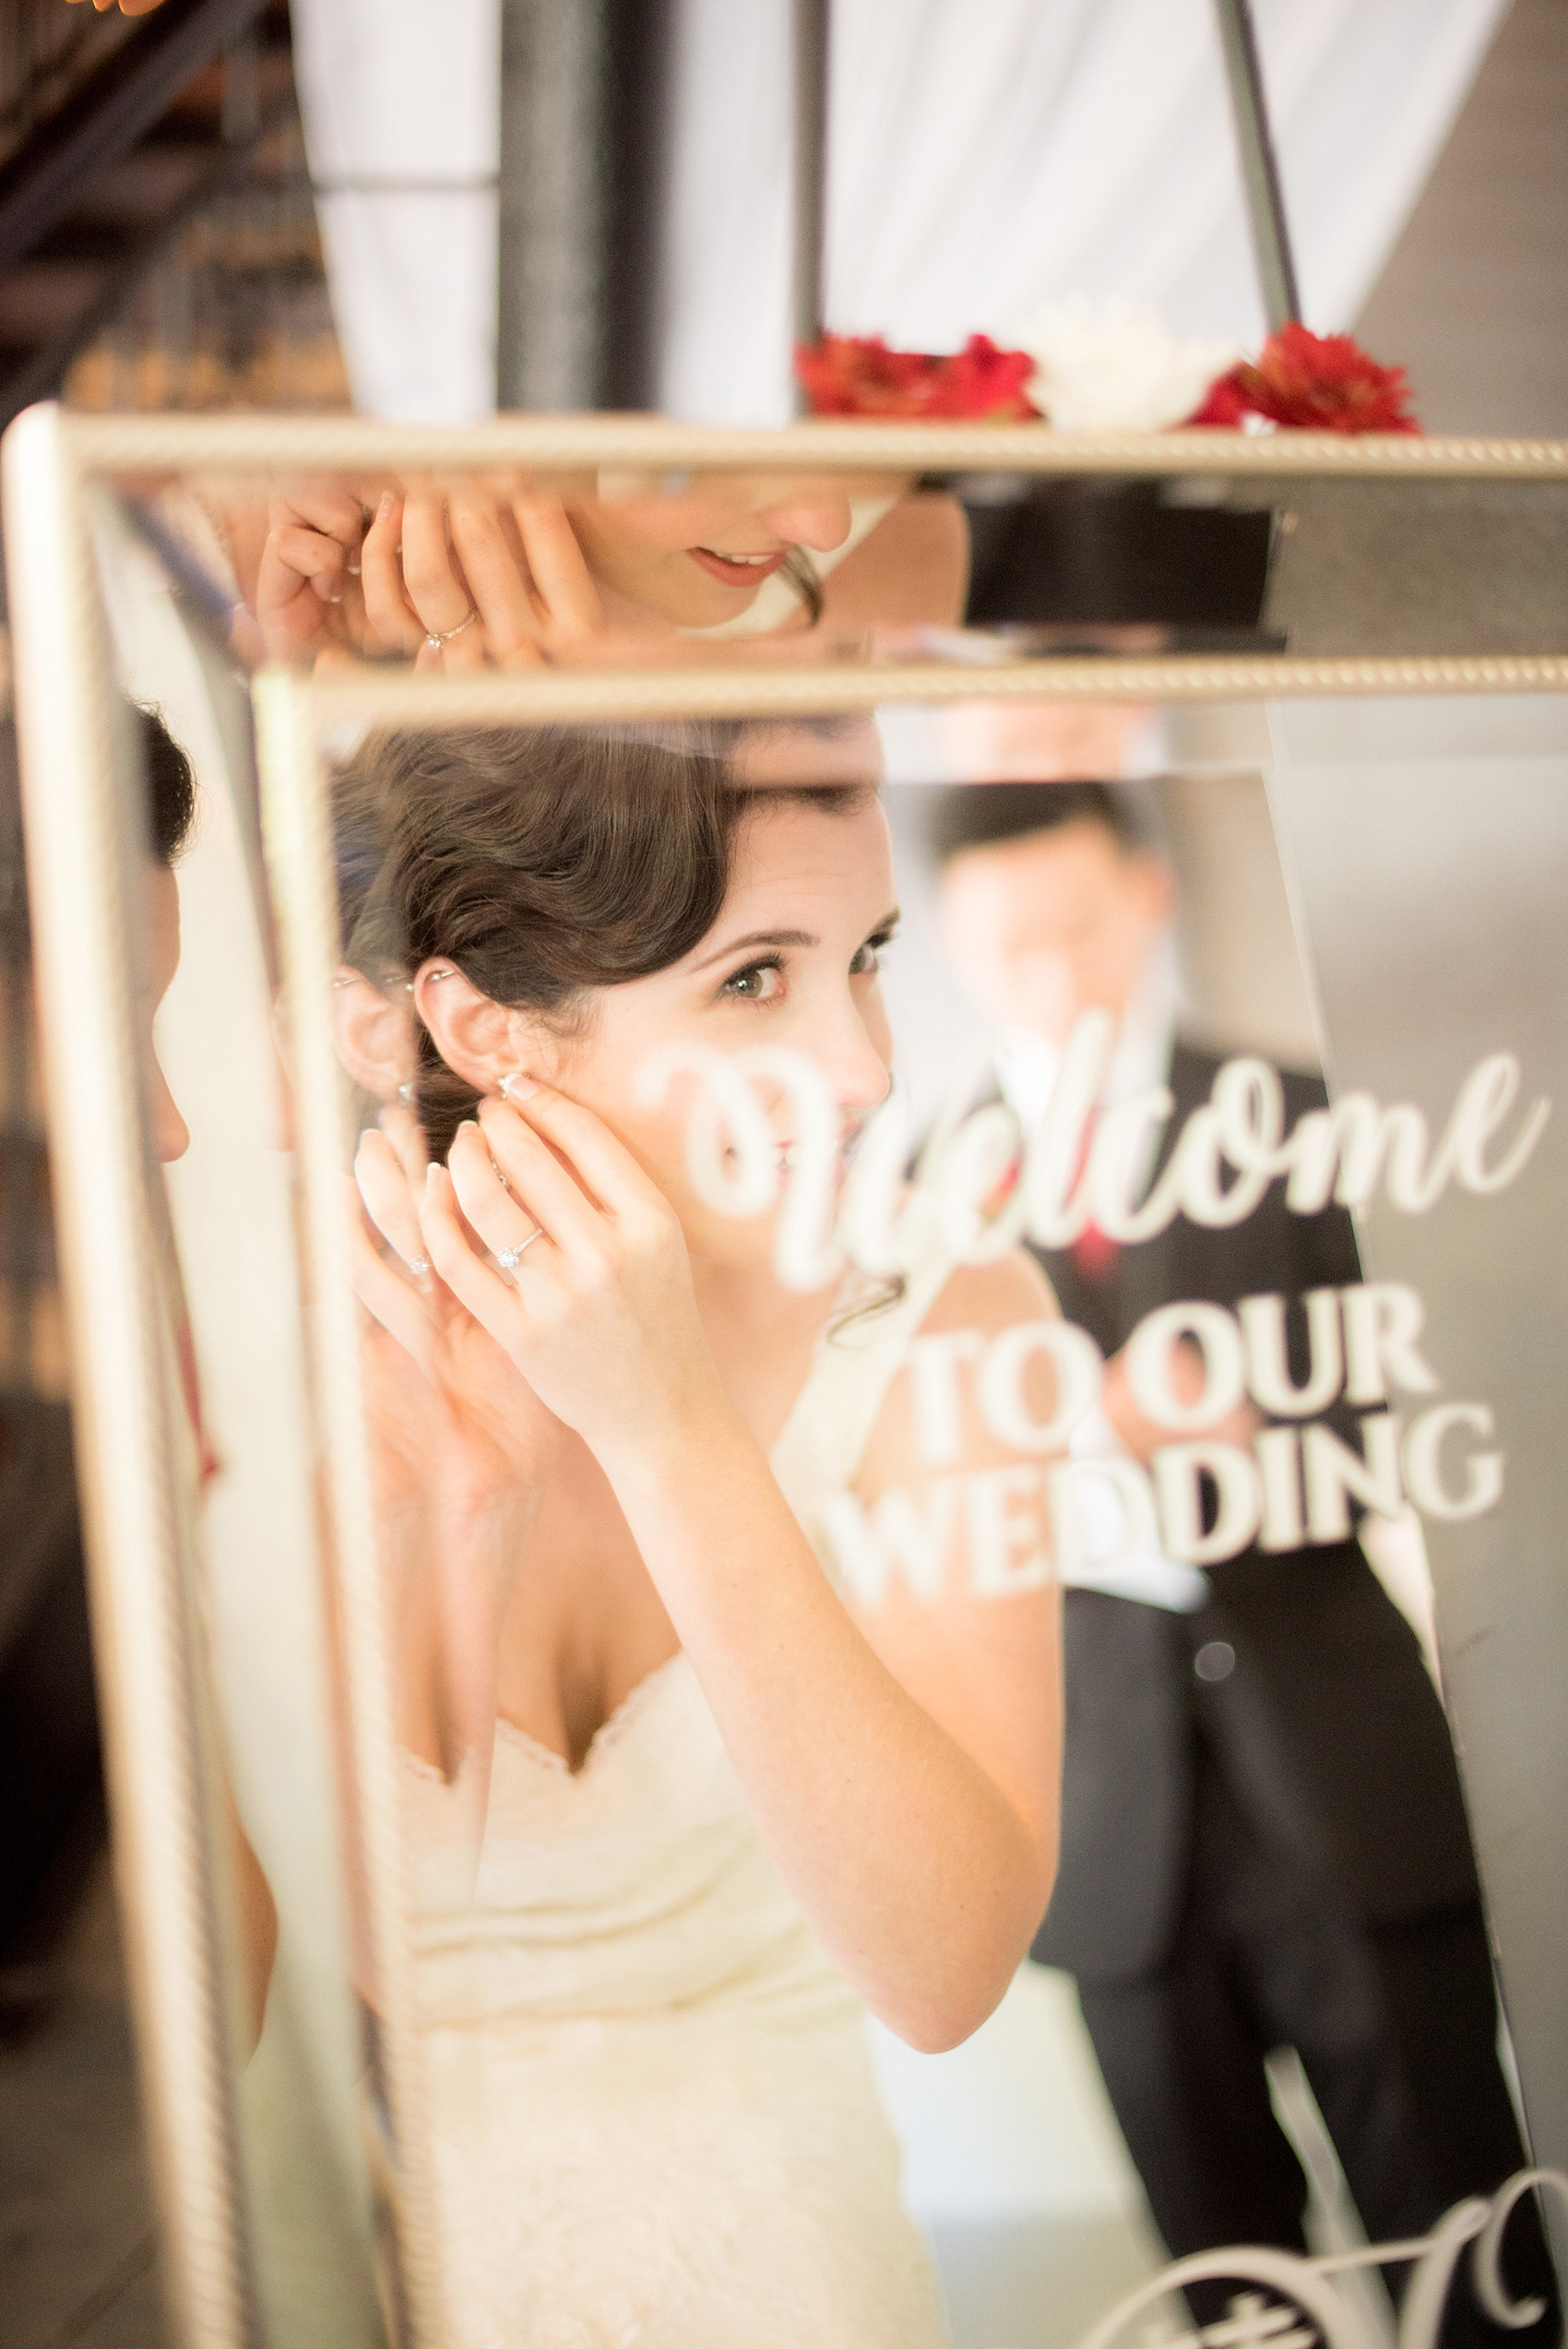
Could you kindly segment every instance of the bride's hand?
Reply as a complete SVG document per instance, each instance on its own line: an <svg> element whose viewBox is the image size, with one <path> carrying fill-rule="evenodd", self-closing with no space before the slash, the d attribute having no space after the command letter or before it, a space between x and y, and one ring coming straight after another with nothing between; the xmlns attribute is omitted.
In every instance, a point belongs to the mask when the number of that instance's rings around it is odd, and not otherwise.
<svg viewBox="0 0 1568 2349"><path fill-rule="evenodd" d="M420 1220L425 1248L438 1274L506 1353L542 1402L585 1439L600 1462L707 1412L723 1409L723 1397L698 1315L684 1237L674 1210L624 1146L594 1114L547 1086L512 1079L506 1100L482 1103L479 1121L459 1127L445 1169L431 1168ZM511 1275L506 1278L475 1248L470 1233Z"/></svg>
<svg viewBox="0 0 1568 2349"><path fill-rule="evenodd" d="M379 546L367 548L366 600L384 599L391 610L394 590L422 633L415 647L418 666L457 673L492 666L528 667L571 656L603 627L600 598L563 502L556 495L517 487L503 495L486 481L410 486L401 507L400 581L387 577Z"/></svg>
<svg viewBox="0 0 1568 2349"><path fill-rule="evenodd" d="M429 1270L414 1204L425 1173L422 1135L409 1111L391 1107L362 1141L350 1187L355 1286L365 1311L362 1370L382 1566L397 1668L399 1735L406 1745L440 1767L450 1782L472 1762L470 1833L478 1849L495 1715L500 1647L540 1497L565 1431L527 1385L503 1350Z"/></svg>
<svg viewBox="0 0 1568 2349"><path fill-rule="evenodd" d="M410 1111L397 1104L383 1110L380 1126L362 1134L355 1163L354 1275L361 1302L418 1379L401 1381L417 1428L417 1444L437 1478L445 1505L459 1517L511 1490L533 1498L554 1459L564 1431L493 1338L445 1282L433 1277L418 1216L428 1166L422 1134ZM369 1226L386 1246L385 1255L373 1244Z"/></svg>
<svg viewBox="0 0 1568 2349"><path fill-rule="evenodd" d="M269 501L267 533L255 586L255 617L267 654L290 661L332 647L358 654L376 650L367 619L360 573L366 513L357 494L347 486L316 483Z"/></svg>

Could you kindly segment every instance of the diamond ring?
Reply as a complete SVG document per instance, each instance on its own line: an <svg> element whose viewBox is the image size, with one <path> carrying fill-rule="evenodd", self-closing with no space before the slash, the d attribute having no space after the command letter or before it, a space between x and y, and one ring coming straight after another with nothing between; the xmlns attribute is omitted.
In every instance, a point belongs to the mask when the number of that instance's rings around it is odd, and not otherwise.
<svg viewBox="0 0 1568 2349"><path fill-rule="evenodd" d="M425 641L426 647L438 651L465 632L479 617L477 607L471 607L465 617L456 627L445 630L432 630L427 632Z"/></svg>
<svg viewBox="0 0 1568 2349"><path fill-rule="evenodd" d="M517 1246L506 1247L497 1252L496 1262L506 1272L514 1271L527 1250L537 1240L543 1235L542 1227L537 1227Z"/></svg>

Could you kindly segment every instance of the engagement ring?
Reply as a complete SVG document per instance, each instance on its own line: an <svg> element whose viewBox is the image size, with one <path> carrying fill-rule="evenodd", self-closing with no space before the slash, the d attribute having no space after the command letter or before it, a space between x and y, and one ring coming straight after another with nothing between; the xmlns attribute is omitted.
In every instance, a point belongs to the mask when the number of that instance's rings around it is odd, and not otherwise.
<svg viewBox="0 0 1568 2349"><path fill-rule="evenodd" d="M457 626L443 631L433 630L427 632L425 639L426 647L438 651L465 632L479 617L477 607L472 607Z"/></svg>
<svg viewBox="0 0 1568 2349"><path fill-rule="evenodd" d="M522 1257L529 1246L542 1235L542 1227L536 1227L518 1246L504 1248L497 1253L496 1261L503 1270L508 1272L515 1270Z"/></svg>

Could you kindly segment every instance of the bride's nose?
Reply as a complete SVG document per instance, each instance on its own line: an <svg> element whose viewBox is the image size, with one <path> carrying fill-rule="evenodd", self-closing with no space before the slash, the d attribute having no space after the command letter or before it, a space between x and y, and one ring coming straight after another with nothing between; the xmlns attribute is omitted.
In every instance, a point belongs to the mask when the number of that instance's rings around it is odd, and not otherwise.
<svg viewBox="0 0 1568 2349"><path fill-rule="evenodd" d="M849 498L833 494L814 493L808 496L785 497L761 509L761 519L780 538L819 553L829 553L840 546L850 531L851 519Z"/></svg>
<svg viewBox="0 0 1568 2349"><path fill-rule="evenodd" d="M841 1115L848 1118L864 1115L881 1105L890 1091L892 1079L888 1062L857 1010L852 1005L830 1034L821 1038L816 1057Z"/></svg>

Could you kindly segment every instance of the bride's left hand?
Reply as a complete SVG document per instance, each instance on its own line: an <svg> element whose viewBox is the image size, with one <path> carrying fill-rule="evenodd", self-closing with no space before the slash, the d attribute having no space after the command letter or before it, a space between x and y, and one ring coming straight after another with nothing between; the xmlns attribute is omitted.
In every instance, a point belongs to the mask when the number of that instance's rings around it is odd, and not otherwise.
<svg viewBox="0 0 1568 2349"><path fill-rule="evenodd" d="M600 1461L725 1404L699 1317L683 1233L672 1208L622 1143L593 1113L547 1086L513 1079L506 1101L488 1100L455 1137L446 1169L432 1168L420 1219L427 1253L443 1281L504 1349L543 1403L581 1436ZM512 1259L510 1280L483 1259L464 1230L464 1220L493 1257Z"/></svg>
<svg viewBox="0 0 1568 2349"><path fill-rule="evenodd" d="M461 1516L491 1508L501 1495L514 1492L536 1500L559 1448L564 1430L490 1335L443 1282L431 1279L418 1218L428 1167L422 1134L411 1112L398 1104L383 1109L380 1125L362 1136L353 1174L357 1205L386 1246L386 1255L377 1254L358 1217L354 1222L355 1281L361 1302L418 1377L416 1450L434 1463L445 1503Z"/></svg>
<svg viewBox="0 0 1568 2349"><path fill-rule="evenodd" d="M362 1139L349 1188L355 1288L365 1311L362 1371L388 1620L394 1636L400 1736L450 1779L474 1762L472 1831L477 1851L495 1717L499 1649L515 1593L527 1568L532 1525L565 1432L491 1337L428 1268L417 1214L425 1163L422 1133L409 1110L394 1105Z"/></svg>
<svg viewBox="0 0 1568 2349"><path fill-rule="evenodd" d="M426 633L417 648L415 666L455 674L492 666L531 667L576 654L603 627L600 597L561 497L518 483L499 490L481 478L444 485L437 482L410 483L400 513L400 572L386 583L386 602L398 598ZM366 599L374 595L380 576L374 548L367 548Z"/></svg>

